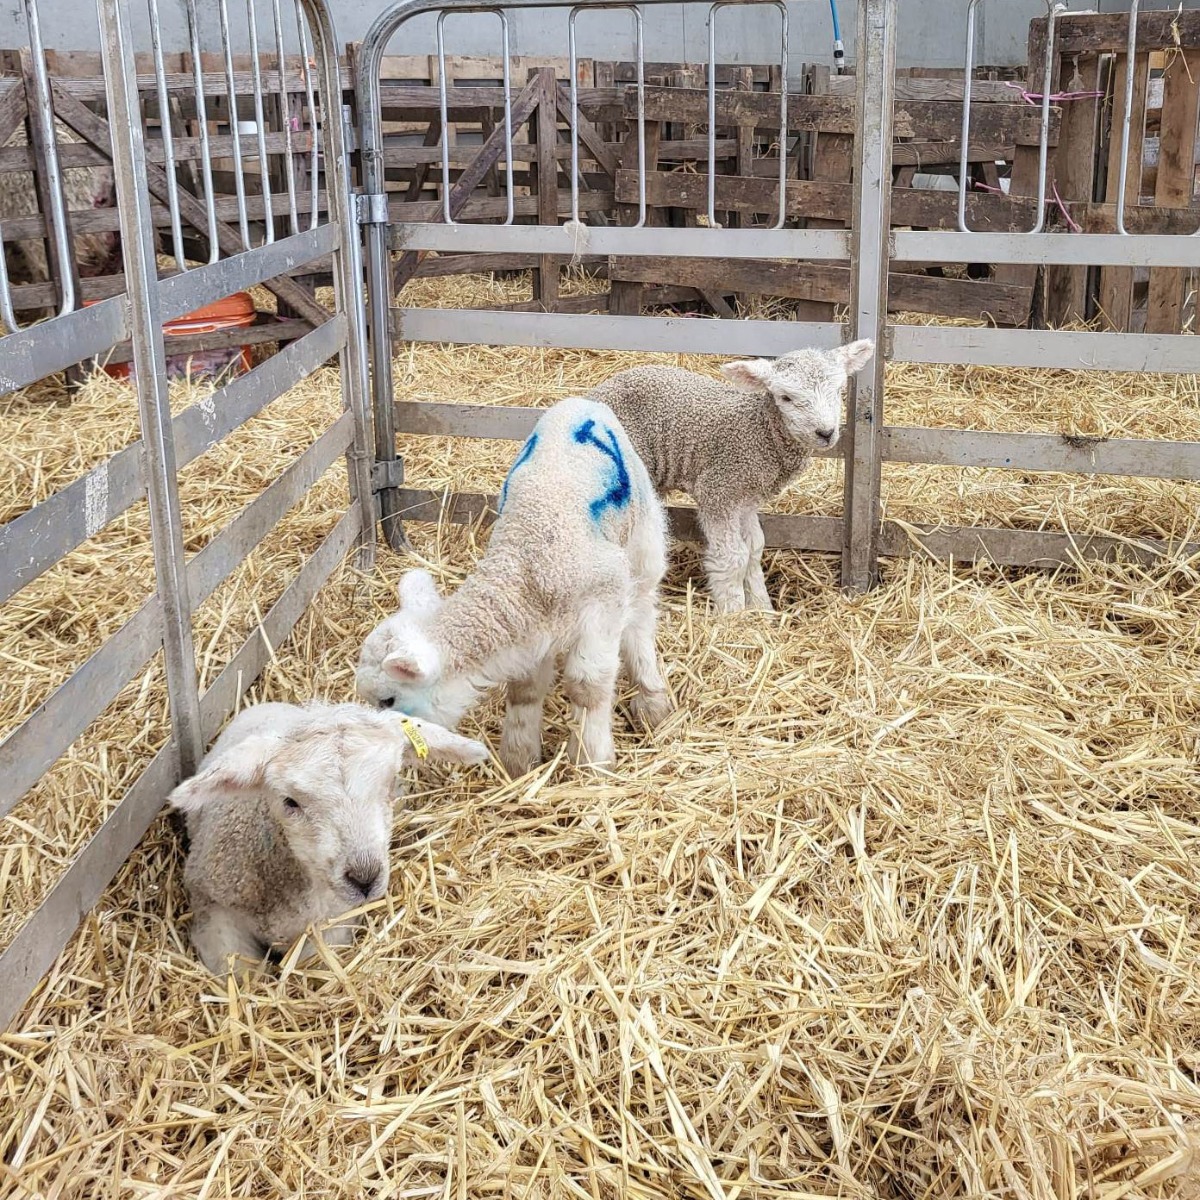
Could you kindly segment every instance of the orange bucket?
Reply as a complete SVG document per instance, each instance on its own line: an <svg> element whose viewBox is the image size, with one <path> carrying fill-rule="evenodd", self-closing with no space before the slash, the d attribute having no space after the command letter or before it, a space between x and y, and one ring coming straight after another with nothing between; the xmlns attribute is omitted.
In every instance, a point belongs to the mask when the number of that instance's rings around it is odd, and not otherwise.
<svg viewBox="0 0 1200 1200"><path fill-rule="evenodd" d="M163 329L165 337L201 334L253 326L257 316L252 297L246 292L238 292L194 311L179 319L165 323ZM203 375L218 377L237 375L250 371L252 364L249 346L236 346L171 356L168 342L167 374L169 378ZM127 379L131 376L131 363L117 363L103 368L112 378ZM87 301L85 307L95 302Z"/></svg>

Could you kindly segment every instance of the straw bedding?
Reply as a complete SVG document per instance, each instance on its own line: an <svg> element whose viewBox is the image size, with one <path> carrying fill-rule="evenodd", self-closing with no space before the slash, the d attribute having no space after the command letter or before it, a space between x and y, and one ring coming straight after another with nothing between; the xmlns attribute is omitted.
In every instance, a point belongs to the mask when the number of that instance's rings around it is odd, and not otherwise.
<svg viewBox="0 0 1200 1200"><path fill-rule="evenodd" d="M620 769L605 781L582 780L558 761L514 784L490 767L422 780L404 804L391 888L356 947L239 988L216 987L190 955L179 855L165 821L155 825L0 1046L0 1194L17 1196L792 1197L1190 1197L1200 1194L1200 833L1195 816L1199 572L1182 558L1149 570L1111 565L1040 575L909 562L887 564L883 586L865 598L840 595L831 559L776 553L768 577L787 614L713 619L693 583L695 550L678 549L660 627L660 649L680 711L652 740L618 722ZM1198 437L1196 381L908 368L890 373L891 419L901 422ZM163 737L163 685L153 667L0 828L1 944L9 939ZM136 607L150 580L144 513L137 510L3 609L2 724L7 731ZM1194 518L1195 490L1182 484L1016 479L991 472L890 471L889 514L1185 537ZM293 392L183 475L190 551L204 544L338 412L337 378L329 372ZM27 395L5 410L5 520L135 435L130 394L100 379L67 414ZM257 698L346 697L358 640L389 606L402 561L385 551L371 576L343 567L255 689ZM411 348L397 365L411 397L537 404L581 388L629 359L566 351ZM212 678L337 517L346 494L336 469L196 619L205 677ZM485 490L497 484L512 446L419 439L404 447L413 484ZM418 555L451 587L471 565L487 535L449 527L412 529ZM823 464L780 501L783 510L834 511L839 474ZM495 738L500 706L492 701L466 723ZM566 713L554 703L548 744L560 746Z"/></svg>

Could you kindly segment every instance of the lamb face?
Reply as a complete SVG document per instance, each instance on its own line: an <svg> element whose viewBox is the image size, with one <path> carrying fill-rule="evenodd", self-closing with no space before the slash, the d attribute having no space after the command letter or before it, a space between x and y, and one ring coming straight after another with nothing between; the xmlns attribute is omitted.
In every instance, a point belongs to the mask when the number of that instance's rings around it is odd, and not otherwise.
<svg viewBox="0 0 1200 1200"><path fill-rule="evenodd" d="M476 763L487 757L486 747L433 724L353 705L314 704L304 708L275 704L245 710L229 727L197 773L171 793L171 806L187 815L191 842L185 874L193 910L192 940L207 967L218 975L225 971L230 954L256 961L267 948L288 946L311 923L339 918L384 894L389 879L389 853L396 774L421 754L433 760ZM358 919L352 916L327 932L332 944L346 944Z"/></svg>
<svg viewBox="0 0 1200 1200"><path fill-rule="evenodd" d="M399 609L374 629L363 644L356 676L356 689L361 700L380 709L399 711L455 729L479 693L468 680L443 678L440 655L430 639L429 626L443 601L427 571L411 570L403 576L398 586Z"/></svg>
<svg viewBox="0 0 1200 1200"><path fill-rule="evenodd" d="M796 350L775 360L758 359L729 363L721 368L725 377L743 390L769 393L774 400L789 435L801 446L814 450L831 448L837 444L843 415L843 400L849 378L867 364L874 352L874 343L862 340L825 352L809 349Z"/></svg>
<svg viewBox="0 0 1200 1200"><path fill-rule="evenodd" d="M313 884L328 891L348 909L383 895L388 883L393 787L400 761L395 738L388 739L383 730L334 728L295 738L258 735L239 743L182 787L174 798L175 807L186 813L199 812L214 799L254 793L264 801L275 829Z"/></svg>

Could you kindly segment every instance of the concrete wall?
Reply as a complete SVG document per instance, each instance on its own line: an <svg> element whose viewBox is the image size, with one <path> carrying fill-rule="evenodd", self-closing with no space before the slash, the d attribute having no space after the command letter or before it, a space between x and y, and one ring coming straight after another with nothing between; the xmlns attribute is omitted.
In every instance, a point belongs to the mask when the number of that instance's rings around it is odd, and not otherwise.
<svg viewBox="0 0 1200 1200"><path fill-rule="evenodd" d="M962 63L966 0L901 0L899 59L901 66L953 67ZM706 4L669 4L644 7L648 59L702 61L707 57ZM1024 63L1029 20L1046 12L1045 0L989 0L980 10L981 41L977 61L997 65ZM724 9L719 16L718 56L725 62L770 62L779 58L779 15L772 9ZM98 46L96 15L91 0L39 0L44 40L49 47L87 50ZM789 3L791 67L807 61L831 61L831 21L828 0L793 0ZM512 17L512 51L524 55L566 56L566 10L545 10ZM628 13L600 13L579 19L579 52L582 57L631 58L633 53L632 18ZM500 45L497 19L485 14L468 14L447 19L447 53L498 55ZM342 41L358 40L389 0L329 0ZM392 53L425 54L435 50L432 18L417 18L393 41ZM27 42L21 0L0 0L0 48L17 48ZM159 0L167 48L183 50L185 41L182 0ZM853 58L857 0L838 0L848 57ZM239 49L245 46L245 0L230 0L231 19ZM1072 0L1071 7L1113 12L1128 10L1128 0ZM216 0L200 0L208 45L216 45ZM145 0L126 0L139 27L138 48L148 47L144 20ZM270 3L256 0L261 36L270 37ZM1146 0L1145 9L1177 6L1177 1ZM1184 0L1184 8L1200 8L1200 0Z"/></svg>

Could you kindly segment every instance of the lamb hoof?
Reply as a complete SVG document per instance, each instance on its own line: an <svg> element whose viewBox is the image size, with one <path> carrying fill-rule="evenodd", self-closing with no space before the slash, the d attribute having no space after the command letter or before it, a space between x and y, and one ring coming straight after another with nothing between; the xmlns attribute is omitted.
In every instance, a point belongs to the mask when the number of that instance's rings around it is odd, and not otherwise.
<svg viewBox="0 0 1200 1200"><path fill-rule="evenodd" d="M764 596L762 597L753 597L749 598L747 605L748 610L770 614L774 614L776 611L769 597Z"/></svg>
<svg viewBox="0 0 1200 1200"><path fill-rule="evenodd" d="M607 771L612 769L615 764L615 748L610 744L606 747L594 747L590 753L577 739L572 738L568 745L568 757L575 766L582 770L594 770Z"/></svg>
<svg viewBox="0 0 1200 1200"><path fill-rule="evenodd" d="M665 692L643 692L634 696L630 703L631 713L635 721L649 730L654 730L666 720L674 711L674 705L669 695Z"/></svg>
<svg viewBox="0 0 1200 1200"><path fill-rule="evenodd" d="M745 611L746 606L745 601L741 598L732 598L718 599L714 598L713 603L714 612L718 615L727 615L736 614Z"/></svg>
<svg viewBox="0 0 1200 1200"><path fill-rule="evenodd" d="M540 752L523 752L507 751L501 747L498 757L509 778L515 780L524 776L540 765L543 761Z"/></svg>

